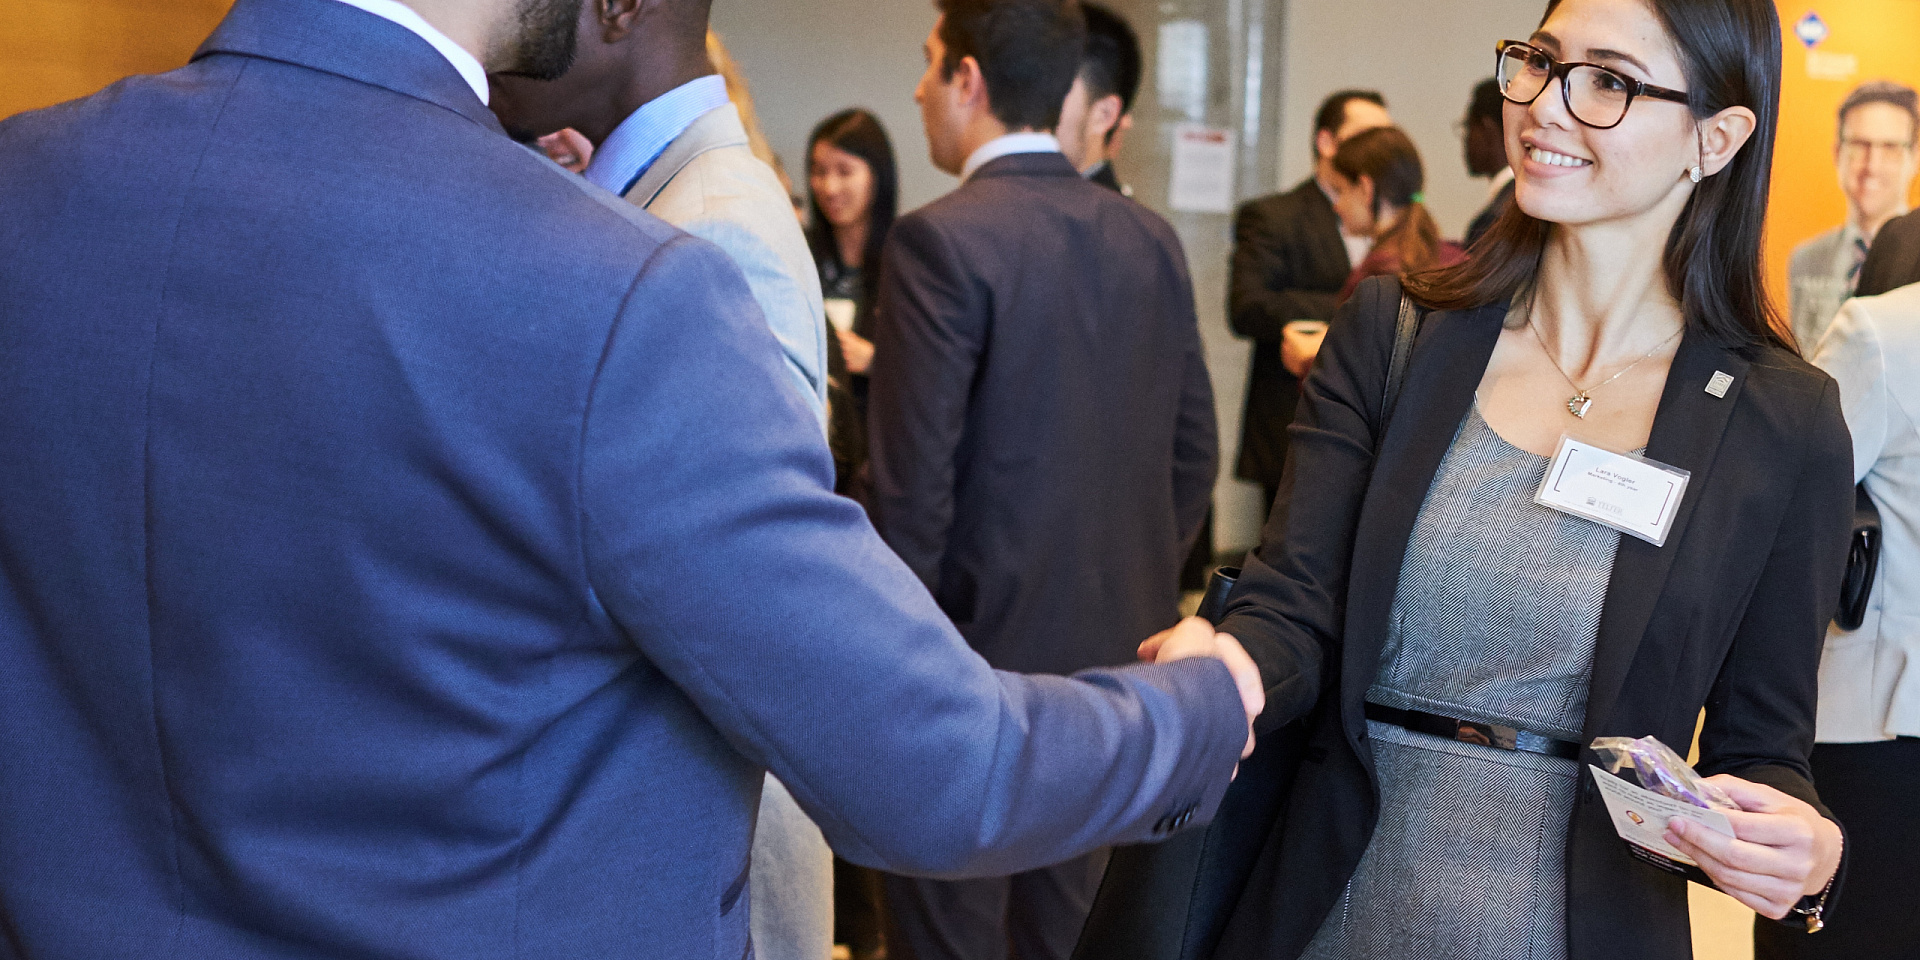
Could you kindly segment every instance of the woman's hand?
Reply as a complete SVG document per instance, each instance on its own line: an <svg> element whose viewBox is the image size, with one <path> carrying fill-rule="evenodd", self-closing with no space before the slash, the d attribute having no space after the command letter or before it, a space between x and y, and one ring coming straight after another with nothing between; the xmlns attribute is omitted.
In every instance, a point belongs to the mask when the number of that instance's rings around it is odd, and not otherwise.
<svg viewBox="0 0 1920 960"><path fill-rule="evenodd" d="M838 336L849 373L857 375L867 375L874 353L874 346L872 342L850 331L836 329L834 333Z"/></svg>
<svg viewBox="0 0 1920 960"><path fill-rule="evenodd" d="M1836 873L1841 857L1842 836L1839 827L1808 804L1770 787L1723 774L1706 779L1722 788L1741 808L1741 812L1726 812L1737 836L1728 837L1702 825L1677 818L1669 822L1665 840L1696 861L1725 893L1764 916L1783 919L1804 896L1821 893Z"/></svg>

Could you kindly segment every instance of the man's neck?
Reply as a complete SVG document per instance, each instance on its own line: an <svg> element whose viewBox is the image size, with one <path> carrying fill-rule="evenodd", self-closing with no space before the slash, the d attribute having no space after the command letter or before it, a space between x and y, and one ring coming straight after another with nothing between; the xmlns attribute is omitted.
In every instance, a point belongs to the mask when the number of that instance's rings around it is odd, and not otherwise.
<svg viewBox="0 0 1920 960"><path fill-rule="evenodd" d="M503 65L487 62L492 41L508 9L506 4L501 2L476 3L459 0L398 0L482 63L490 72Z"/></svg>
<svg viewBox="0 0 1920 960"><path fill-rule="evenodd" d="M976 120L968 126L966 132L961 141L961 158L962 162L971 157L983 147L999 138L1015 132L1034 132L1030 130L1012 130L990 115Z"/></svg>
<svg viewBox="0 0 1920 960"><path fill-rule="evenodd" d="M686 56L686 51L670 61L664 57L640 57L634 71L607 101L605 108L575 127L598 147L623 122L647 104L686 84L715 72L703 49L694 57Z"/></svg>
<svg viewBox="0 0 1920 960"><path fill-rule="evenodd" d="M1847 223L1861 232L1867 241L1871 243L1881 228L1892 219L1908 212L1904 205L1868 220L1859 210L1850 207Z"/></svg>

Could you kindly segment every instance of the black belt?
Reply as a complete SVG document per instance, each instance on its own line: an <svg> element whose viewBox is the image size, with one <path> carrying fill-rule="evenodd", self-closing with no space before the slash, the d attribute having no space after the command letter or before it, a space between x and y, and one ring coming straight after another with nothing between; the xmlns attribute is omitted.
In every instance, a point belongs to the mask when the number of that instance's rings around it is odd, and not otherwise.
<svg viewBox="0 0 1920 960"><path fill-rule="evenodd" d="M1526 752L1577 760L1581 751L1580 744L1535 734L1507 726L1452 718L1418 711L1406 710L1368 702L1364 704L1366 719L1402 727L1411 731L1461 742L1477 744L1512 751Z"/></svg>

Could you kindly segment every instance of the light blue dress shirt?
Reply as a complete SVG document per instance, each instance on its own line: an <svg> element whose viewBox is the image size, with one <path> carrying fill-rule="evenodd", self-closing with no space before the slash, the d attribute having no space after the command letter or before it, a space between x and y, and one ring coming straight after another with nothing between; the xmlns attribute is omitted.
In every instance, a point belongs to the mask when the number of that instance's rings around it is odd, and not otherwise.
<svg viewBox="0 0 1920 960"><path fill-rule="evenodd" d="M704 115L729 103L724 79L716 74L698 78L646 103L620 124L596 149L584 176L591 182L617 195L624 195L633 184L686 129Z"/></svg>

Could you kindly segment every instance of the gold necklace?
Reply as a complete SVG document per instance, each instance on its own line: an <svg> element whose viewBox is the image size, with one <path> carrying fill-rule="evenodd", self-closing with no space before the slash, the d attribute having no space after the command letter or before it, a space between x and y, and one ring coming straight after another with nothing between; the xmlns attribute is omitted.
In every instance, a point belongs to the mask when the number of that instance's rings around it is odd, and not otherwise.
<svg viewBox="0 0 1920 960"><path fill-rule="evenodd" d="M1586 417L1593 403L1590 394L1609 384L1664 349L1684 332L1684 326L1643 355L1594 387L1583 389L1569 377L1551 353L1529 315L1527 322L1528 328L1550 363L1575 390L1575 394L1567 400L1566 407L1573 416L1582 419Z"/></svg>

